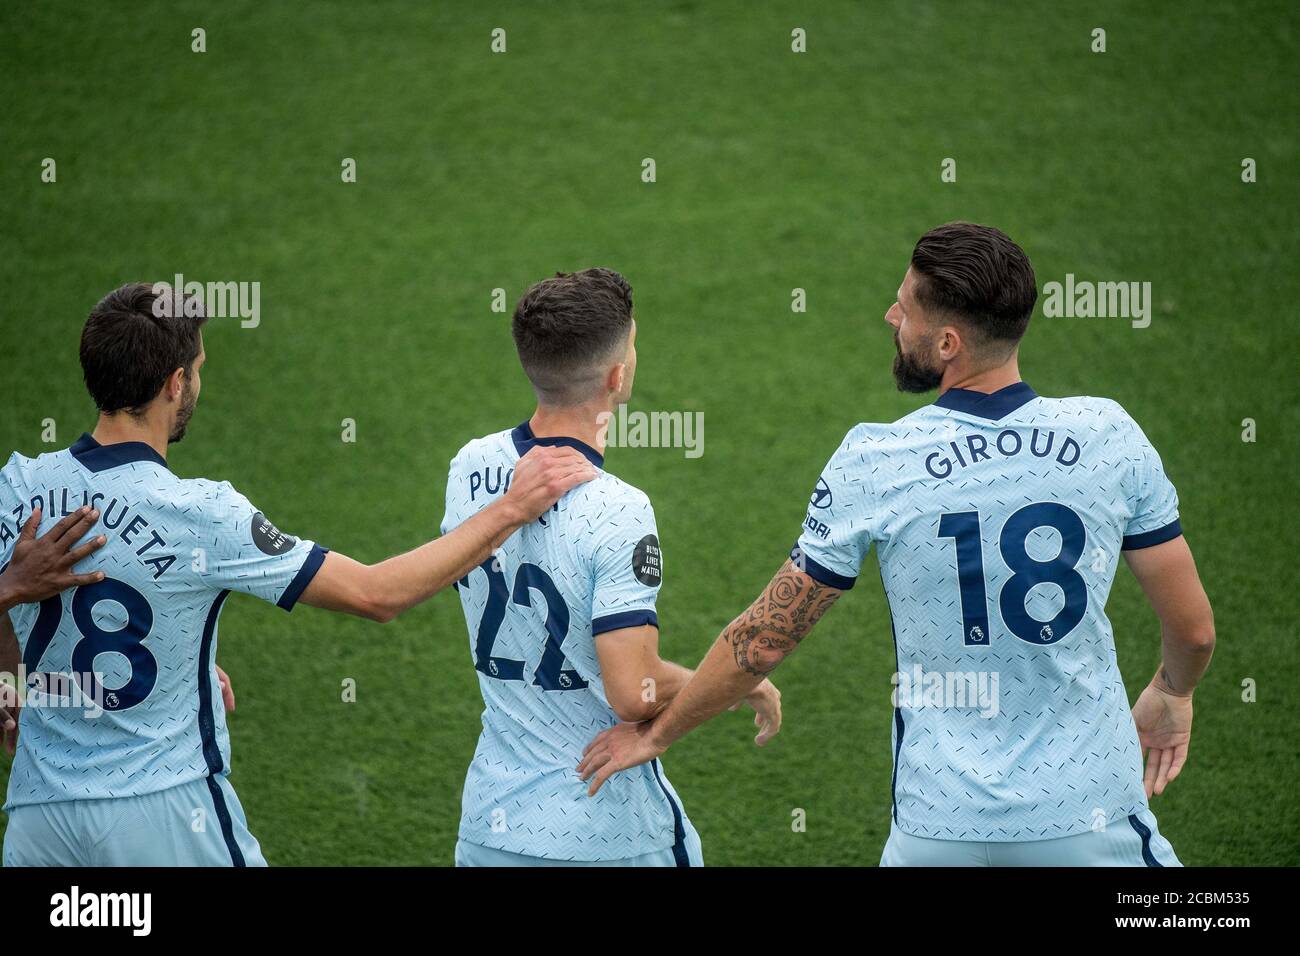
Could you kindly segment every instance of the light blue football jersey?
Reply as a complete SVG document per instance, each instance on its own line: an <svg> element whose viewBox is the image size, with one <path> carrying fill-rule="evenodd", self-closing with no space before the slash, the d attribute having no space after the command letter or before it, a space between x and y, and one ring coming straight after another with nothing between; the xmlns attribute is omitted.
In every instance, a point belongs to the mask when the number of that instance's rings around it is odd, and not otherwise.
<svg viewBox="0 0 1300 956"><path fill-rule="evenodd" d="M1104 608L1122 550L1153 546L1181 535L1177 497L1158 456L1136 423L1114 401L1088 397L1045 399L1021 382L989 395L957 388L893 424L860 424L849 432L816 485L793 558L815 579L838 588L851 587L870 546L875 545L892 617L897 659L893 791L895 825L908 834L950 840L1009 841L1037 840L1079 833L1148 809L1142 785L1141 753Z"/></svg>
<svg viewBox="0 0 1300 956"><path fill-rule="evenodd" d="M108 543L77 566L77 572L104 571L104 580L10 612L20 644L29 697L21 716L19 746L10 774L7 808L37 803L142 795L229 771L229 737L215 668L218 616L230 591L242 591L290 610L322 563L325 549L281 533L228 483L176 478L153 448L137 442L101 445L85 434L69 448L30 459L15 453L0 473L0 567L9 563L19 529L35 507L42 509L41 532L84 504L102 512L92 534L106 534Z"/></svg>
<svg viewBox="0 0 1300 956"><path fill-rule="evenodd" d="M611 630L658 623L655 607L663 569L653 510L645 494L605 471L569 492L548 514L512 535L487 562L457 583L484 705L481 733L465 784L459 838L470 843L534 857L588 861L625 859L672 847L679 865L685 865L686 817L658 761L616 775L592 798L574 770L594 735L618 722L604 691L594 636ZM574 438L535 438L527 424L471 441L454 457L449 471L443 532L451 530L505 492L517 460L535 444L574 446L600 469L603 456Z"/></svg>

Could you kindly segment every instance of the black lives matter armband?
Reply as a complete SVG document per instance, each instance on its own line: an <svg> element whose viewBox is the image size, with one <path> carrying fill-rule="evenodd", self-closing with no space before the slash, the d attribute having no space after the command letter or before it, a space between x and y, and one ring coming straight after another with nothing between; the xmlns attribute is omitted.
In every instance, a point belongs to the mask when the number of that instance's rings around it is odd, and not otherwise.
<svg viewBox="0 0 1300 956"><path fill-rule="evenodd" d="M632 569L635 577L643 584L649 587L657 587L661 584L662 576L662 557L658 537L654 534L648 534L639 541L634 550L632 558Z"/></svg>

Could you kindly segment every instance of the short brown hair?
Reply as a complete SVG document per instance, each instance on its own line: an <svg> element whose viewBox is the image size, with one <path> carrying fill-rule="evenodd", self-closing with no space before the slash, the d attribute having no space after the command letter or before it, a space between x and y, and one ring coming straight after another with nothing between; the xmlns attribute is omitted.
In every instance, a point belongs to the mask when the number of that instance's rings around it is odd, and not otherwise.
<svg viewBox="0 0 1300 956"><path fill-rule="evenodd" d="M557 274L530 287L520 300L513 314L512 330L520 361L541 402L559 406L578 404L592 397L607 362L617 358L619 348L625 348L632 322L633 303L631 286L621 274L606 268L591 268L578 272Z"/></svg>
<svg viewBox="0 0 1300 956"><path fill-rule="evenodd" d="M137 416L157 395L169 376L179 367L189 374L201 348L200 330L207 315L176 293L164 293L174 300L155 307L160 296L150 284L134 283L122 286L107 295L91 310L80 339L80 358L86 387L99 410L108 413L124 410Z"/></svg>
<svg viewBox="0 0 1300 956"><path fill-rule="evenodd" d="M996 228L965 222L954 222L932 229L917 241L910 263L917 274L916 297L923 308L938 310L955 316L977 331L980 343L1015 345L1025 334L1037 297L1036 279L1029 259L1022 249L1005 234Z"/></svg>

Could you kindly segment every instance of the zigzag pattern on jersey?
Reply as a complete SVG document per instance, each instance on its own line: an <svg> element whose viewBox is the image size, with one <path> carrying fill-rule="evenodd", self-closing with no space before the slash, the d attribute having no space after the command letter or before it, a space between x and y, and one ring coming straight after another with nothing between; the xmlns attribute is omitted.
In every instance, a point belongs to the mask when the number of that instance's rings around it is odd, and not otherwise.
<svg viewBox="0 0 1300 956"><path fill-rule="evenodd" d="M646 534L654 533L654 516L645 494L604 471L596 479L570 492L544 520L522 528L497 551L497 565L511 596L490 650L491 657L523 662L522 680L502 680L477 672L484 701L483 728L463 791L460 837L472 843L517 853L566 860L619 860L670 847L674 840L673 812L669 797L648 766L616 776L592 799L574 771L590 738L618 721L605 697L592 629L592 619L629 611L653 610L655 591L631 576L633 548ZM469 475L509 471L519 457L509 431L472 441L453 459L448 480L445 531L456 526L492 500L479 482L471 492ZM547 691L533 683L547 640L547 603L533 590L527 606L517 602L519 569L525 562L542 570L562 597L570 624L562 644L565 670L574 671L587 686ZM466 617L472 662L489 595L488 571L477 569L461 582L459 592Z"/></svg>
<svg viewBox="0 0 1300 956"><path fill-rule="evenodd" d="M823 474L844 506L824 519L832 530L826 542L805 530L798 545L815 561L842 576L854 577L869 544L875 543L896 633L899 671L903 674L981 674L998 680L995 716L981 716L976 708L904 706L895 788L898 827L917 836L970 840L1032 840L1075 834L1145 809L1139 750L1104 608L1126 534L1159 526L1177 517L1173 489L1140 487L1149 458L1140 433L1117 404L1103 399L1038 399L995 421L930 405L891 425L859 425L849 435ZM1049 645L1029 644L1004 627L997 599L1013 573L1002 560L999 541L1005 521L1022 507L1039 502L1063 502L1081 517L1087 536L1078 565L1089 595L1084 618L1067 636ZM965 645L954 540L937 534L941 515L978 512L989 626L987 645ZM956 465L947 479L935 479L923 466L926 456L936 451L954 459L950 443L981 435L991 448L998 434L1009 427L1025 435L1026 448L1018 455ZM1035 620L1050 621L1065 604L1061 588L1043 583L1028 591L1024 609ZM1025 549L1038 560L1049 560L1061 550L1060 532L1040 526L1025 538ZM1026 450L1032 429L1056 433L1049 457L1035 457ZM1054 458L1067 435L1083 448L1078 464L1066 468Z"/></svg>
<svg viewBox="0 0 1300 956"><path fill-rule="evenodd" d="M253 506L227 483L178 478L160 463L136 460L96 471L83 466L67 449L30 459L15 454L0 474L0 514L7 520L53 490L68 489L69 508L82 505L84 495L95 495L107 544L83 564L137 591L149 605L153 622L141 644L152 657L158 671L153 686L139 704L90 716L78 707L31 707L25 714L19 749L10 775L8 805L133 796L169 788L209 775L200 720L200 673L215 657L216 621L211 622L210 659L200 661L209 615L222 592L235 589L275 602L303 564L312 542L301 541L280 556L260 552L250 534ZM40 671L69 673L74 648L85 638L74 621L72 591L63 593L58 627L41 656ZM209 675L212 747L223 771L230 769L229 738L215 678ZM121 653L99 653L93 663L107 689L118 688L132 676L129 663ZM124 606L105 598L92 606L91 619L105 631L118 632L128 623ZM175 554L176 560L158 578L137 552L154 531L166 542L149 554ZM21 606L12 613L21 648L25 651L38 615L37 606ZM42 532L61 517L46 510ZM122 534L140 520L128 543Z"/></svg>

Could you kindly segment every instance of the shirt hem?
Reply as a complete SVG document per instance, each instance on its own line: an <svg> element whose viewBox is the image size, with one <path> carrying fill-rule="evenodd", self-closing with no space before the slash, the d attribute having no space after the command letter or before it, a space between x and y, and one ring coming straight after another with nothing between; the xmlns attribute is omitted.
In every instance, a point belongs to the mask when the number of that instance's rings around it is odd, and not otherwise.
<svg viewBox="0 0 1300 956"><path fill-rule="evenodd" d="M899 814L895 824L899 830L909 835L924 839L977 843L1019 843L1038 842L1075 836L1094 830L1095 822L1085 819L1076 820L1072 825L1048 834L1022 829L1011 835L1007 835L1007 828L999 828L995 831L976 831L960 836L923 831L934 829L929 827L919 828L908 821L905 815ZM1105 818L1104 823L1108 827L1114 822L1125 820L1129 815L1149 810L1149 805L1144 801L1123 805Z"/></svg>
<svg viewBox="0 0 1300 956"><path fill-rule="evenodd" d="M458 833L458 840L482 847L525 856L562 862L577 862L584 863L629 860L648 854L670 850L675 843L671 839L660 845L647 845L636 852L615 855L595 856L586 854L568 855L551 852L540 852L536 846L521 846L508 840L483 840L480 833L471 834L462 829Z"/></svg>

